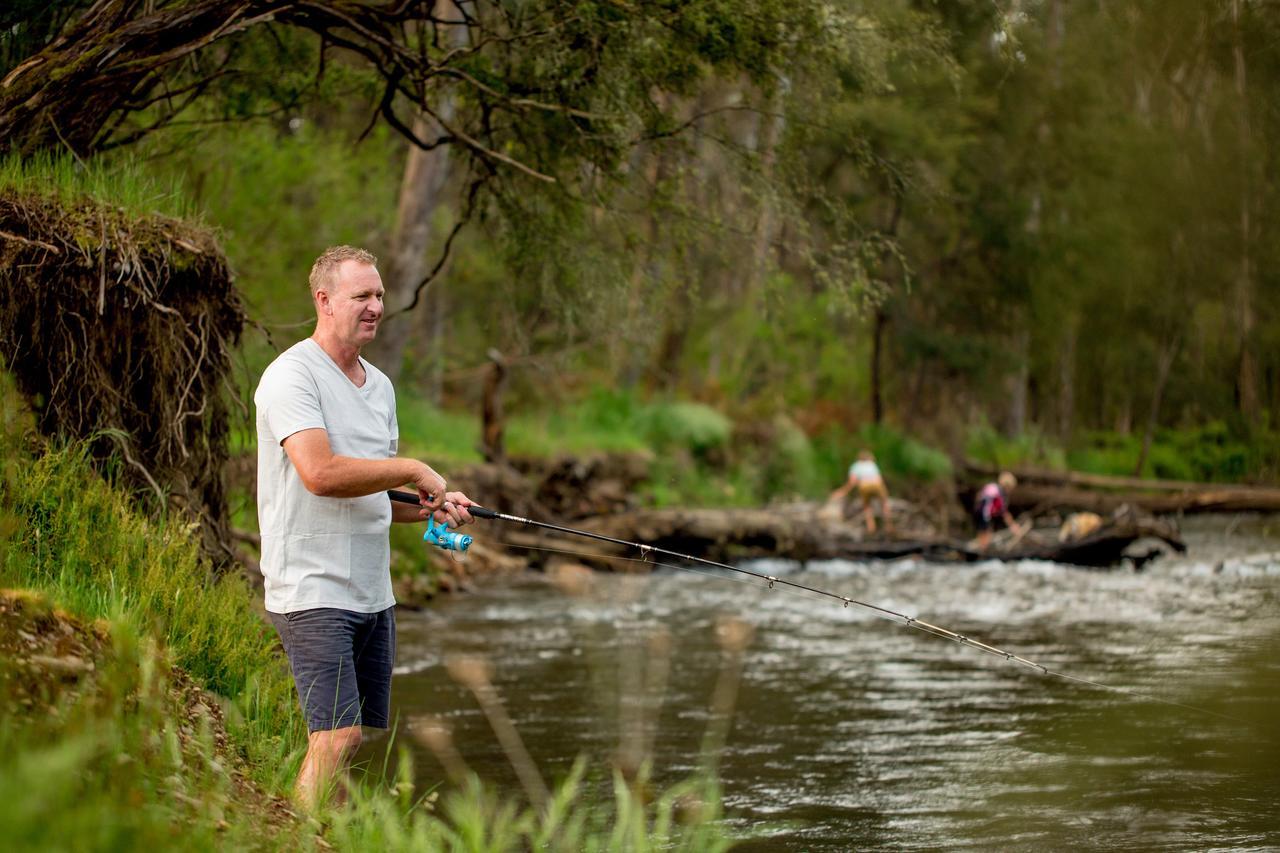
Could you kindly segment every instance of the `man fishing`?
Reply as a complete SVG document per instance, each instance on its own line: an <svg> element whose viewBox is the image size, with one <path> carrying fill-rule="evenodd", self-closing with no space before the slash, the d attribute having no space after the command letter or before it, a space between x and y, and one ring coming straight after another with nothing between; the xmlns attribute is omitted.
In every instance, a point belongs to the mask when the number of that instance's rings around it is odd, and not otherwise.
<svg viewBox="0 0 1280 853"><path fill-rule="evenodd" d="M313 263L309 285L317 317L314 334L279 355L264 373L255 394L258 453L258 503L266 609L284 644L309 730L308 749L295 784L295 799L309 808L320 802L361 742L361 726L388 728L390 687L395 650L394 602L389 569L389 523L422 521L430 516L454 527L471 521L470 500L459 491L448 492L444 478L422 461L397 457L398 433L394 391L388 378L359 354L374 339L383 314L384 290L373 255L361 249L342 245L328 249ZM408 483L415 489L419 505L391 504L385 491Z"/></svg>

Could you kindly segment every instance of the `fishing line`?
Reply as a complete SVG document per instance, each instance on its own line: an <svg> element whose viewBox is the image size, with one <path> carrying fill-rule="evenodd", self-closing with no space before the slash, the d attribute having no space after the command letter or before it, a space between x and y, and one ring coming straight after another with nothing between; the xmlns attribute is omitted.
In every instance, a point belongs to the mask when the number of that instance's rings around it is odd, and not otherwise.
<svg viewBox="0 0 1280 853"><path fill-rule="evenodd" d="M1208 709L1190 705L1128 688L1119 687L1056 670L1009 651L946 628L892 609L781 577L704 558L587 531L498 512L475 505L466 508L473 517L510 522L596 540L639 551L640 557L618 556L502 541L507 546L593 558L640 563L737 581L759 589L762 581L768 588L803 594L807 598L839 601L845 609L852 605L863 608L882 618L990 655L1052 677L1136 698L1240 723L1247 723L1242 719ZM706 565L732 573L728 575L715 575L689 567L661 561L652 556L657 554ZM420 505L418 496L392 490L389 495L393 500Z"/></svg>

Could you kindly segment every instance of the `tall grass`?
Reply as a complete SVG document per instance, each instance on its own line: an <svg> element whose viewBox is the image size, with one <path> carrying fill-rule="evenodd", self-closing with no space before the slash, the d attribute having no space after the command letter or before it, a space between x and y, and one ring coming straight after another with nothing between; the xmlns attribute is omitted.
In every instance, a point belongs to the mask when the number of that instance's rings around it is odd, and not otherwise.
<svg viewBox="0 0 1280 853"><path fill-rule="evenodd" d="M158 178L129 159L120 159L112 163L99 158L83 161L70 155L43 152L23 157L12 152L0 158L0 190L54 199L65 204L73 204L86 196L137 215L159 214L199 224L201 217L199 211L177 181Z"/></svg>
<svg viewBox="0 0 1280 853"><path fill-rule="evenodd" d="M56 449L24 464L8 465L0 508L8 534L0 567L0 584L38 590L72 612L91 619L107 619L137 635L154 637L170 660L228 701L233 737L256 766L267 768L281 763L306 734L293 707L292 685L271 630L250 605L253 599L245 581L237 575L215 578L199 555L194 528L174 521L156 522L139 513L125 496L105 483L92 468L82 447Z"/></svg>
<svg viewBox="0 0 1280 853"><path fill-rule="evenodd" d="M718 786L710 777L697 776L659 792L651 804L644 792L647 778L629 781L615 771L605 788L612 798L595 800L584 759L577 760L569 774L554 787L546 804L539 808L505 796L473 775L442 796L421 794L412 786L413 764L407 752L402 752L394 781L390 785L366 784L353 790L353 807L333 814L327 840L340 850L376 850L394 853L546 850L573 853L587 851L713 853L730 849L734 841L723 826Z"/></svg>

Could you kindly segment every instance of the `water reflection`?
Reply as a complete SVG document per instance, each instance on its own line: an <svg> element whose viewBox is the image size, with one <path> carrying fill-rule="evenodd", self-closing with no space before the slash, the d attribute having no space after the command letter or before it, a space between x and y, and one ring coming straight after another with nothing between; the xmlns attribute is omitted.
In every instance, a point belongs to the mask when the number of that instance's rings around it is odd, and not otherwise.
<svg viewBox="0 0 1280 853"><path fill-rule="evenodd" d="M430 713L451 723L459 752L482 776L516 787L514 774L472 697L443 672L447 656L478 653L493 661L493 680L538 767L551 779L562 775L583 751L601 763L651 751L658 783L672 783L696 768L724 651L715 639L716 620L729 613L754 626L721 767L727 808L740 828L772 827L771 833L742 849L1094 847L1113 849L1255 847L1279 844L1280 760L1276 726L1280 683L1280 561L1264 555L1274 544L1216 552L1204 541L1197 560L1157 564L1144 573L1099 573L1040 563L954 567L924 564L774 563L754 567L928 619L1061 670L1237 718L1232 720L1056 680L833 602L700 573L661 572L650 577L597 576L573 595L535 578L450 600L423 614L403 614L395 694L402 719ZM441 779L441 766L425 751L417 761L424 783Z"/></svg>

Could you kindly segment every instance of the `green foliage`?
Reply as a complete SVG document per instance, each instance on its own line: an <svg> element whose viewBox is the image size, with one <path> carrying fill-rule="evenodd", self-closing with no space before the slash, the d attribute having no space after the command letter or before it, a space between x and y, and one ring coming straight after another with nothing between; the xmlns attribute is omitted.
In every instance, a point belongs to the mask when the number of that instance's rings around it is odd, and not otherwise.
<svg viewBox="0 0 1280 853"><path fill-rule="evenodd" d="M967 457L970 461L997 468L1009 468L1023 466L1042 467L1061 469L1067 466L1067 456L1055 440L1036 428L1015 436L1006 436L994 429L989 423L981 422L967 431L965 448Z"/></svg>
<svg viewBox="0 0 1280 853"><path fill-rule="evenodd" d="M791 495L802 496L820 494L827 484L821 476L813 444L796 423L788 418L778 417L773 421L772 440L770 445L759 449L763 457L760 461L763 494L776 496Z"/></svg>
<svg viewBox="0 0 1280 853"><path fill-rule="evenodd" d="M686 455L658 456L651 468L650 480L642 487L644 500L657 507L683 507L702 506L715 507L738 506L758 506L778 494L766 488L758 465L753 462L745 462L726 469L696 463Z"/></svg>
<svg viewBox="0 0 1280 853"><path fill-rule="evenodd" d="M516 454L542 456L566 452L612 451L622 452L649 451L660 455L683 454L699 460L706 460L724 452L728 446L733 428L731 419L708 405L684 401L645 401L634 392L603 388L597 386L578 399L555 407L512 415L507 433L509 449Z"/></svg>
<svg viewBox="0 0 1280 853"><path fill-rule="evenodd" d="M154 139L140 150L157 158L150 166L158 181L181 185L220 233L220 241L237 275L237 284L266 337L249 333L245 338L246 372L242 392L249 397L259 375L274 356L311 332L315 319L307 282L312 263L325 247L345 243L368 246L379 252L394 222L395 198L405 147L388 130L379 127L357 146L346 132L334 132L301 117L295 129L263 123L246 123L184 137L177 151L171 152Z"/></svg>
<svg viewBox="0 0 1280 853"><path fill-rule="evenodd" d="M1177 349L1155 422L1183 430L1227 420L1240 443L1269 442L1265 413L1244 413L1238 388L1243 355L1252 353L1262 410L1280 404L1271 376L1280 342L1279 250L1262 236L1276 217L1273 138L1280 116L1269 93L1280 69L1269 50L1280 21L1268 4L1243 4L1239 29L1225 3L1175 2L1157 14L1136 4L1034 4L1012 15L991 4L897 2L770 4L746 0L702 0L673 7L606 4L520 4L494 24L537 36L453 57L487 92L440 73L426 89L436 105L451 97L461 127L483 120L486 146L558 179L553 185L458 145L435 235L468 212L473 218L427 302L447 317L441 339L415 334L401 404L420 390L455 404L474 399L474 379L437 378L467 371L492 344L539 367L512 370L509 445L515 453L544 454L595 448L689 450L717 481L702 496L760 489L766 482L803 494L817 487L799 448L769 458L733 451L722 422L679 406L692 397L769 422L780 413L813 428L816 403L844 406L846 425L869 419L873 310L883 314L880 387L889 420L929 433L956 417L1024 431L1017 439L969 436L977 459L1057 465L1089 450L1100 468L1125 469L1128 456L1070 438L1146 421L1162 352ZM274 29L223 42L237 68L176 125L144 143L145 169L159 177L153 187L101 186L127 206L182 205L189 194L221 232L244 289L272 341L247 340L245 388L270 356L310 329L304 274L321 245L349 240L382 250L391 239L405 142L380 124L357 144L376 74L354 62L331 62L315 89L307 88L318 47L308 34ZM1196 451L1156 438L1149 467L1240 478L1272 477L1266 454ZM408 446L452 466L476 459L474 418L429 421L447 440L409 438ZM108 175L99 162L64 161L26 183L39 189ZM607 383L630 400L626 419L612 421L579 390ZM818 470L837 472L850 449L817 437ZM20 14L9 47L46 30ZM554 109L493 108L505 96L554 105ZM1254 327L1241 344L1242 297L1252 298ZM441 58L443 33L424 32L427 56ZM1237 96L1233 48L1245 62L1244 98ZM204 124L254 115L284 108L253 124ZM474 206L467 181L488 175ZM1238 232L1242 210L1252 215L1252 234ZM641 387L673 408L642 402ZM78 4L53 4L51 21ZM268 66L272 79L240 71ZM903 460L907 472L932 463Z"/></svg>
<svg viewBox="0 0 1280 853"><path fill-rule="evenodd" d="M397 416L399 432L399 454L427 459L447 470L455 466L481 461L479 449L480 425L477 417L462 412L443 409L420 398L402 394L397 397Z"/></svg>
<svg viewBox="0 0 1280 853"><path fill-rule="evenodd" d="M96 624L85 635L104 638L93 669L72 687L51 673L22 668L6 655L0 655L0 819L10 849L129 849L170 846L179 826L185 846L195 850L276 848L281 842L264 820L263 806L236 789L225 762L247 756L258 779L273 788L289 772L290 756L304 735L289 675L270 630L250 606L251 592L238 576L215 578L200 558L193 528L147 519L94 472L81 448L62 448L33 460L28 454L29 428L8 382L0 395L4 415L0 445L0 585L35 591L10 601L0 624L0 642L8 642L23 627L22 610L62 608ZM231 752L217 752L206 718L192 719L169 667L180 666L221 697L232 740Z"/></svg>
<svg viewBox="0 0 1280 853"><path fill-rule="evenodd" d="M649 437L645 427L648 410L634 395L596 387L581 399L563 405L519 413L512 417L507 433L509 450L517 455L548 456L559 453L601 451L632 452L645 450L649 445Z"/></svg>
<svg viewBox="0 0 1280 853"><path fill-rule="evenodd" d="M1264 482L1274 479L1280 471L1280 434L1264 429L1255 429L1247 438L1236 434L1224 422L1212 422L1200 427L1156 430L1146 464L1139 476L1198 482ZM1069 448L1063 448L1055 440L1036 430L1007 438L985 424L969 429L965 451L970 460L993 467L1013 468L1025 466L1120 476L1133 476L1142 445L1142 436L1108 431L1092 431L1079 435Z"/></svg>
<svg viewBox="0 0 1280 853"><path fill-rule="evenodd" d="M654 403L647 407L642 416L643 430L658 451L679 448L688 451L697 458L705 459L710 454L725 447L731 435L732 425L729 419L711 407L693 402L674 401Z"/></svg>
<svg viewBox="0 0 1280 853"><path fill-rule="evenodd" d="M1222 421L1195 428L1157 430L1142 475L1163 479L1205 482L1265 482L1274 480L1280 473L1280 434L1266 430L1256 430L1247 438L1236 435ZM1141 436L1094 432L1083 437L1067 455L1067 463L1072 469L1131 477L1141 450Z"/></svg>

